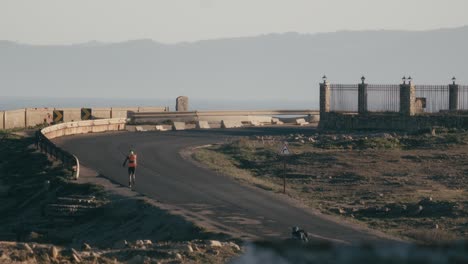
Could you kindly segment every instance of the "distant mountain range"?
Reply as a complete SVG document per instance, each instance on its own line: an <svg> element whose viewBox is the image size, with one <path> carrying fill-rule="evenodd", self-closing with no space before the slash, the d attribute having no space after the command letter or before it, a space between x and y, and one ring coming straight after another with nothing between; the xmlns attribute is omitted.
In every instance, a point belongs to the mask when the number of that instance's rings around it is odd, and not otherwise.
<svg viewBox="0 0 468 264"><path fill-rule="evenodd" d="M318 104L318 85L325 73L333 83L358 83L363 73L370 83L400 83L402 75L412 75L416 83L448 83L454 74L461 82L468 84L468 27L418 32L400 31L368 31L356 32L350 31L316 34L302 34L292 33L263 35L255 37L212 40L168 45L148 40L138 40L110 44L95 42L73 45L34 46L0 40L0 87L2 96L88 97L101 98L174 98L180 95L186 95L196 100L211 100L221 102L230 100L259 102L272 100L290 102L310 102L312 108Z"/></svg>

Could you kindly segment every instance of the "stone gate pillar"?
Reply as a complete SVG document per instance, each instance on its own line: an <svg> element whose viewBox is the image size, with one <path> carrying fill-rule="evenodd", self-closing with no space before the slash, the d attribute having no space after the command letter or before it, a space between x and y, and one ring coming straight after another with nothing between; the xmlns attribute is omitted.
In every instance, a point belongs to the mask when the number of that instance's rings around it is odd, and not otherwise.
<svg viewBox="0 0 468 264"><path fill-rule="evenodd" d="M189 108L188 97L184 96L180 96L176 98L176 111L179 112L184 112L188 111Z"/></svg>
<svg viewBox="0 0 468 264"><path fill-rule="evenodd" d="M456 79L454 76L452 79L453 83L450 85L449 86L449 111L457 111L458 109L459 88L459 86L457 83L456 85Z"/></svg>
<svg viewBox="0 0 468 264"><path fill-rule="evenodd" d="M320 120L324 120L326 118L326 114L331 111L330 110L330 83L327 81L325 75L323 78L324 82L320 84Z"/></svg>
<svg viewBox="0 0 468 264"><path fill-rule="evenodd" d="M368 102L367 89L368 85L369 84L365 83L365 78L363 75L362 79L361 77L362 83L358 85L358 113L361 114L366 114L368 111Z"/></svg>
<svg viewBox="0 0 468 264"><path fill-rule="evenodd" d="M415 113L416 107L415 109L416 96L415 87L412 81L411 77L409 77L409 82L407 85L405 77L403 80L404 80L403 84L400 85L400 114L408 116L412 116L416 114Z"/></svg>

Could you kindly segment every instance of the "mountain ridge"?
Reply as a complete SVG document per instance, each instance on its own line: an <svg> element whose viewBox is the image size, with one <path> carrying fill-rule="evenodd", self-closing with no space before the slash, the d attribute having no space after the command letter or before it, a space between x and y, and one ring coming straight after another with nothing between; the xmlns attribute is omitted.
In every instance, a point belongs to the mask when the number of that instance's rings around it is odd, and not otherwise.
<svg viewBox="0 0 468 264"><path fill-rule="evenodd" d="M454 75L462 82L468 83L466 64L468 60L468 26L458 28L427 31L343 31L331 33L303 34L292 32L249 37L166 44L147 39L126 41L118 43L104 43L93 41L86 43L70 45L30 45L0 40L0 84L3 96L43 96L86 97L171 98L182 95L205 100L275 100L302 101L307 97L314 107L318 100L318 84L325 73L333 83L358 83L362 74L371 83L400 83L402 75L411 75L417 83L448 84Z"/></svg>

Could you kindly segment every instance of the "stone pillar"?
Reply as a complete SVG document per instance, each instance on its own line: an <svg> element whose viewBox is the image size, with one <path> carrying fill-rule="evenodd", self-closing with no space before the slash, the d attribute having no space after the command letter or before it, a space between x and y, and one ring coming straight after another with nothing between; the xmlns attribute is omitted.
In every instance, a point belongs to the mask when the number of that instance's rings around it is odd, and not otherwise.
<svg viewBox="0 0 468 264"><path fill-rule="evenodd" d="M368 84L364 83L359 84L358 87L358 113L361 114L366 114L368 111L368 99L367 90Z"/></svg>
<svg viewBox="0 0 468 264"><path fill-rule="evenodd" d="M454 83L454 84L449 85L449 110L452 111L457 111L458 109L459 88L459 85Z"/></svg>
<svg viewBox="0 0 468 264"><path fill-rule="evenodd" d="M184 96L178 96L176 100L176 111L179 112L184 112L188 111L188 97Z"/></svg>
<svg viewBox="0 0 468 264"><path fill-rule="evenodd" d="M408 116L412 116L415 115L415 109L416 111L415 105L416 99L415 86L410 81L408 84L404 83L400 85L400 114Z"/></svg>
<svg viewBox="0 0 468 264"><path fill-rule="evenodd" d="M326 113L330 112L330 84L329 82L325 80L323 83L320 83L320 120L324 120L326 115Z"/></svg>

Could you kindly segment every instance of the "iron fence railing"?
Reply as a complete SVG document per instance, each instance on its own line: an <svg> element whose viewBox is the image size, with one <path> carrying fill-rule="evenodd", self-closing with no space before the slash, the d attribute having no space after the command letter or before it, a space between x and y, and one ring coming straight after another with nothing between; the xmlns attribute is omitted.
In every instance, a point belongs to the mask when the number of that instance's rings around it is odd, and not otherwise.
<svg viewBox="0 0 468 264"><path fill-rule="evenodd" d="M458 109L461 110L468 110L468 86L464 85L460 85L459 87L458 102Z"/></svg>
<svg viewBox="0 0 468 264"><path fill-rule="evenodd" d="M330 111L337 112L358 112L358 85L334 84L330 84Z"/></svg>
<svg viewBox="0 0 468 264"><path fill-rule="evenodd" d="M423 108L423 112L432 113L440 112L442 110L449 110L449 85L416 85L415 88L416 94L416 98L425 98L425 108Z"/></svg>
<svg viewBox="0 0 468 264"><path fill-rule="evenodd" d="M368 111L373 112L399 112L400 96L400 85L384 85L386 84L379 85L373 84L369 84L367 88L367 107Z"/></svg>
<svg viewBox="0 0 468 264"><path fill-rule="evenodd" d="M37 130L35 135L36 141L36 148L52 157L57 160L61 161L63 166L68 169L72 171L74 179L78 177L78 173L77 171L79 167L78 161L76 157L68 152L58 147L52 142L44 135L42 134L41 130Z"/></svg>

